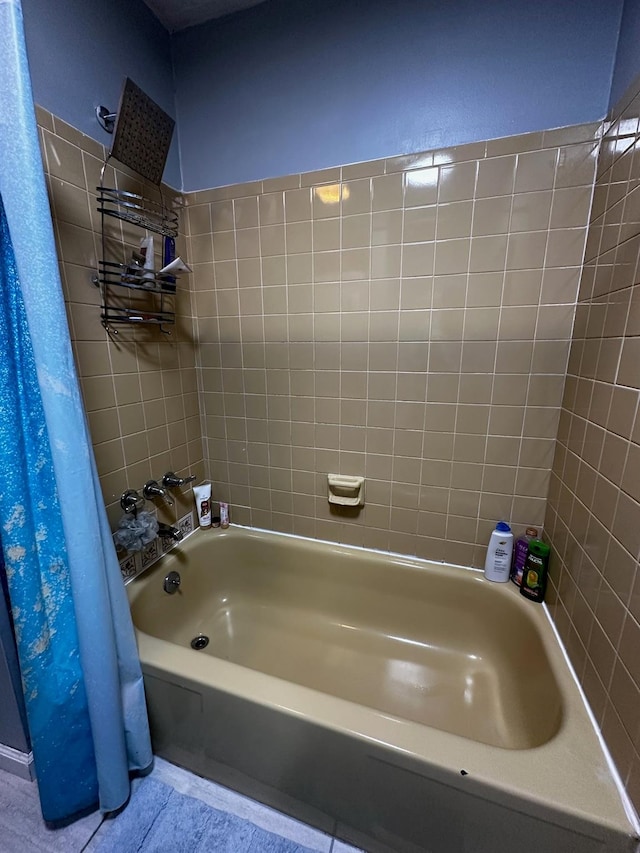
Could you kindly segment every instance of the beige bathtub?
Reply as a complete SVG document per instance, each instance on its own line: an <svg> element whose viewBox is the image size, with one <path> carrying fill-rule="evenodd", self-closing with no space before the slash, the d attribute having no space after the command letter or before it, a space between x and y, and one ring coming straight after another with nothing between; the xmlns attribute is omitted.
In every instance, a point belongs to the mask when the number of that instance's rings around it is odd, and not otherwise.
<svg viewBox="0 0 640 853"><path fill-rule="evenodd" d="M524 600L512 585L489 584L479 571L423 562L240 528L200 531L127 587L144 671L155 753L257 798L370 851L513 853L546 850L553 853L636 850L636 838L598 739L543 607ZM163 591L163 578L172 569L181 573L180 590L172 596ZM195 652L189 643L201 634L210 638L206 649Z"/></svg>

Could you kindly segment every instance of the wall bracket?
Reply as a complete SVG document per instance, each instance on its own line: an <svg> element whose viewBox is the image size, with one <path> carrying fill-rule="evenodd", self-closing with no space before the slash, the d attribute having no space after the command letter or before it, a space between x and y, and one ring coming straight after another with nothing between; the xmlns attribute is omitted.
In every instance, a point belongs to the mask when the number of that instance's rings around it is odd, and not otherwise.
<svg viewBox="0 0 640 853"><path fill-rule="evenodd" d="M100 104L95 110L97 119L102 128L108 133L113 134L115 126L115 120L117 116L117 113L112 112L104 106Z"/></svg>

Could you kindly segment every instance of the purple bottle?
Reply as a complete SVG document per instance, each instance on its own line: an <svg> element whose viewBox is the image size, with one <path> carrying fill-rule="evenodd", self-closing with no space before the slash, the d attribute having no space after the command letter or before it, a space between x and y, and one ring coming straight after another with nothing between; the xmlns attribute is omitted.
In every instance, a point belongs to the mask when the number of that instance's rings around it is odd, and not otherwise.
<svg viewBox="0 0 640 853"><path fill-rule="evenodd" d="M521 585L524 568L528 553L530 542L538 537L538 529L529 526L526 530L524 535L518 538L514 544L513 555L513 561L510 578L519 588Z"/></svg>

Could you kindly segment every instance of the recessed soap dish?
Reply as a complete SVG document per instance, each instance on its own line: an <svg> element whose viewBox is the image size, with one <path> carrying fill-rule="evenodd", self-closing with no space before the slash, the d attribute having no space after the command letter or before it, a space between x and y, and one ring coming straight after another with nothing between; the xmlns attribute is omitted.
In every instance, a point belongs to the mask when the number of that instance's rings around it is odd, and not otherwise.
<svg viewBox="0 0 640 853"><path fill-rule="evenodd" d="M346 507L350 507L363 506L365 502L365 477L348 475L328 474L328 499L329 503Z"/></svg>

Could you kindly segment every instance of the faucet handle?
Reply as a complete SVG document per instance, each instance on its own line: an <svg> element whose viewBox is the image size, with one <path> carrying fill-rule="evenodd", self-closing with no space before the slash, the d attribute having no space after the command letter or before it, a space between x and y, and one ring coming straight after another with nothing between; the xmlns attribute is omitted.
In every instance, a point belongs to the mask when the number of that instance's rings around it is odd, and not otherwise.
<svg viewBox="0 0 640 853"><path fill-rule="evenodd" d="M143 496L147 499L152 499L155 497L160 497L169 505L173 505L173 499L167 494L166 489L160 486L156 480L149 480L143 488Z"/></svg>
<svg viewBox="0 0 640 853"><path fill-rule="evenodd" d="M120 503L121 507L126 514L131 514L135 517L137 513L144 505L144 499L136 490L128 489L120 496Z"/></svg>
<svg viewBox="0 0 640 853"><path fill-rule="evenodd" d="M163 476L162 485L166 488L173 488L182 486L195 480L197 475L192 475L185 478L181 478L173 472L169 471Z"/></svg>

